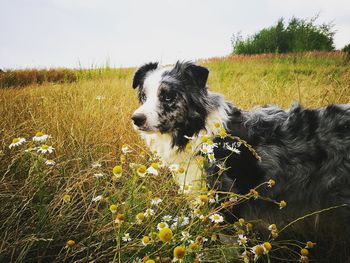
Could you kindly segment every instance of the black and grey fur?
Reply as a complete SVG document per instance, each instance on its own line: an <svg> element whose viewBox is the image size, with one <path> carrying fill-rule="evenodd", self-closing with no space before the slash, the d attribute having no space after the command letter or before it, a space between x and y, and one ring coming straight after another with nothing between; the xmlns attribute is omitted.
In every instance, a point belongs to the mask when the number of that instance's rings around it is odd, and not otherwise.
<svg viewBox="0 0 350 263"><path fill-rule="evenodd" d="M159 99L155 108L158 121L154 127L147 126L147 116L139 116L137 110L133 116L134 123L140 131L150 132L154 131L171 135L171 147L181 152L190 137L195 136L208 127L207 119L213 112L224 109L222 121L229 134L245 139L257 152L261 158L259 162L244 145L240 148L241 154L233 154L226 162L227 169L219 178L217 175L218 169L216 165L208 163L207 169L208 179L212 186L220 190L244 194L261 183L273 178L276 182L276 186L272 188L265 186L258 190L261 195L276 200L285 200L288 205L281 211L276 204L264 201L252 200L227 211L226 218L232 221L242 216L247 220L261 219L261 226L266 228L269 223L274 223L281 227L302 216L324 209L345 204L345 206L310 216L294 224L286 238L294 238L304 242L309 240L318 243L310 258L314 258L319 262L350 262L350 105L333 105L316 109L307 109L295 103L288 111L272 106L260 108L247 112L239 109L224 101L220 95L207 91L206 84L209 70L188 62L178 62L174 67L162 71L157 92ZM150 63L140 68L135 74L133 88L138 87L140 102L145 103L143 84L150 72L157 70L157 63ZM229 155L229 151L222 147L214 149L215 158L219 160ZM234 144L235 140L227 139L216 139L219 146L225 142Z"/></svg>

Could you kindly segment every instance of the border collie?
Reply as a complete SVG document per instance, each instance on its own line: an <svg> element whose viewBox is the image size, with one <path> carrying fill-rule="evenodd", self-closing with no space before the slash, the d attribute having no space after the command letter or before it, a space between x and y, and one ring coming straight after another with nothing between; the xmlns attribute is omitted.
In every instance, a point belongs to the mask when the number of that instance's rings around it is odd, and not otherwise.
<svg viewBox="0 0 350 263"><path fill-rule="evenodd" d="M209 91L206 86L209 70L189 62L178 62L172 67L161 67L156 63L149 63L142 66L135 73L132 86L138 89L138 97L141 105L132 116L134 128L140 132L150 149L156 152L166 164L189 164L187 173L176 178L179 185L187 184L198 187L202 174L195 160L185 151L189 141L194 149L198 146L203 135L213 135L218 133L213 123L218 121L224 127L228 134L241 138L254 148L261 159L257 158L246 145L240 145L233 137L217 138L214 142L213 153L216 160L226 159L224 173L218 173L219 168L216 162L207 162L206 167L207 179L211 185L220 191L245 194L257 186L272 179L276 181L276 186L272 188L267 187L259 189L260 195L276 200L287 200L288 206L281 211L273 203L256 200L251 200L230 210L226 220L242 217L246 219L260 219L266 222L272 222L282 226L295 219L326 208L345 205L322 213L317 213L293 225L293 229L297 237L307 238L314 241L318 244L317 262L348 262L350 255L350 105L331 105L323 108L313 109L304 108L296 103L287 111L272 105L247 111L240 109L225 101L223 96ZM236 145L240 154L233 154L225 145Z"/></svg>

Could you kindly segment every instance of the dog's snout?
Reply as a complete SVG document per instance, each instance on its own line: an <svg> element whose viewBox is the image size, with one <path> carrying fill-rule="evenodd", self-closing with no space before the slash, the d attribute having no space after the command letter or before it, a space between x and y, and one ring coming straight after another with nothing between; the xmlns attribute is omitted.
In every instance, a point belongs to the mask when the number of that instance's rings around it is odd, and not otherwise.
<svg viewBox="0 0 350 263"><path fill-rule="evenodd" d="M139 127L143 125L146 121L146 116L145 114L137 113L138 114L133 114L131 118L132 119L134 124Z"/></svg>

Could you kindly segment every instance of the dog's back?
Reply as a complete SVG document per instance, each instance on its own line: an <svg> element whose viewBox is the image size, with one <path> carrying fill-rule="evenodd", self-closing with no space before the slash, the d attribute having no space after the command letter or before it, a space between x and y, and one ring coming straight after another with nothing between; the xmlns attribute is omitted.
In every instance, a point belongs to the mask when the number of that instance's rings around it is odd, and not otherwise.
<svg viewBox="0 0 350 263"><path fill-rule="evenodd" d="M282 226L298 218L306 217L292 225L292 229L286 232L294 234L284 238L301 238L305 241L312 240L318 243L318 262L346 262L350 257L350 181L350 105L332 105L325 108L315 109L306 109L296 104L287 111L274 107L259 108L249 112L241 112L241 122L237 124L238 113L233 110L234 114L231 122L226 125L231 129L230 133L241 137L248 141L255 149L261 158L260 162L254 158L247 149L242 149L240 156L235 155L227 160L226 166L230 167L220 178L217 185L221 190L237 192L243 194L261 183L272 179L276 181L276 186L272 188L262 187L258 192L263 196L276 200L285 200L288 204L286 209L280 210L275 204L263 201L250 201L235 209L234 214L249 219L261 219L266 223L273 223ZM223 158L228 153L220 149L216 149L215 155L219 158ZM215 173L215 168L211 167L210 173Z"/></svg>

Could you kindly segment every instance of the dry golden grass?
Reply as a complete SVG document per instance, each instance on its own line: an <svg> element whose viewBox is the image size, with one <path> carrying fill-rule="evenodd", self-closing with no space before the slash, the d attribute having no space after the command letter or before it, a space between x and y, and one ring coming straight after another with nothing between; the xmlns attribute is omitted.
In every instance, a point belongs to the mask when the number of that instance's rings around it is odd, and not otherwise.
<svg viewBox="0 0 350 263"><path fill-rule="evenodd" d="M180 215L186 211L184 197L176 194L176 187L164 170L164 176L142 180L128 164L132 163L150 165L149 157L143 143L131 127L130 116L138 104L135 92L131 87L133 69L109 69L106 73L96 74L96 70L86 71L86 78L73 83L33 85L25 88L0 89L0 201L2 205L0 212L0 262L66 261L131 262L137 257L172 257L173 248L178 245L189 245L180 242L181 233L175 233L174 243L165 244L159 241L146 248L139 244L142 237L157 232L155 226L164 214ZM294 101L300 101L304 106L313 107L323 106L330 103L350 103L350 70L343 53L333 53L286 57L282 56L243 58L232 57L204 60L200 62L211 70L208 84L211 90L223 93L229 101L245 109L268 103L288 107ZM224 262L230 258L237 258L237 244L229 246L213 240L201 249L204 259ZM31 139L37 131L42 131L52 136L47 143L55 148L55 152L49 156L35 153L24 153L24 149L34 145ZM160 196L163 200L161 209L157 210L155 217L144 226L134 226L135 215L149 207L149 200ZM188 229L194 239L200 235L209 238L228 226L217 228L194 221ZM125 224L119 226L114 223L114 217L107 207L116 203L118 212L126 215ZM14 137L24 137L28 141L24 144L9 150L9 145ZM123 165L123 177L113 181L112 168L116 165ZM128 144L133 151L127 155L125 161L120 160L122 144ZM126 231L134 237L130 243L123 243L121 238ZM186 262L191 262L198 254L187 251ZM98 195L103 195L104 199L98 205L90 200ZM70 249L64 248L68 239L75 240L75 245ZM57 163L52 168L44 164L46 159L52 159ZM208 206L202 209L209 215L216 208ZM98 179L92 177L95 172L103 173L105 177ZM102 168L92 168L93 162L100 162ZM63 201L65 195L69 195L70 201ZM274 249L280 243L271 241ZM290 252L295 258L299 253Z"/></svg>

